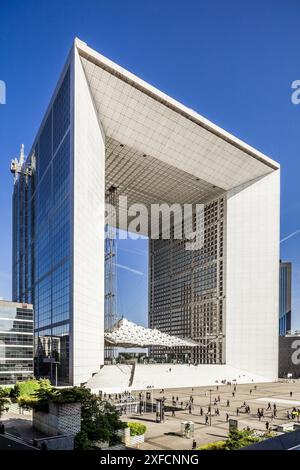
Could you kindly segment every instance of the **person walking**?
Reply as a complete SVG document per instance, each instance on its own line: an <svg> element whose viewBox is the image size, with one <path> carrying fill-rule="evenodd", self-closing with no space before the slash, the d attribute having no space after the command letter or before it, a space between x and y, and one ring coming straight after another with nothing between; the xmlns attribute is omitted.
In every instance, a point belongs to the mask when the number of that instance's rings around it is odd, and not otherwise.
<svg viewBox="0 0 300 470"><path fill-rule="evenodd" d="M235 397L235 391L232 392L232 397Z"/></svg>
<svg viewBox="0 0 300 470"><path fill-rule="evenodd" d="M192 405L190 404L188 408L189 410L189 414L192 414Z"/></svg>
<svg viewBox="0 0 300 470"><path fill-rule="evenodd" d="M203 416L203 410L201 406L200 409L200 416Z"/></svg>
<svg viewBox="0 0 300 470"><path fill-rule="evenodd" d="M205 425L207 425L209 421L209 419L208 415L205 415Z"/></svg>
<svg viewBox="0 0 300 470"><path fill-rule="evenodd" d="M266 429L268 432L269 428L269 424L268 420L265 424Z"/></svg>
<svg viewBox="0 0 300 470"><path fill-rule="evenodd" d="M271 408L271 403L269 401L267 409L268 410L272 409Z"/></svg>
<svg viewBox="0 0 300 470"><path fill-rule="evenodd" d="M292 393L293 394L291 390L290 392L290 397L292 397Z"/></svg>
<svg viewBox="0 0 300 470"><path fill-rule="evenodd" d="M192 450L196 450L197 446L196 440L194 439L192 443Z"/></svg>
<svg viewBox="0 0 300 470"><path fill-rule="evenodd" d="M229 415L230 414L226 413L226 422L230 421L229 420Z"/></svg>
<svg viewBox="0 0 300 470"><path fill-rule="evenodd" d="M236 411L236 415L239 416L239 408L237 408Z"/></svg>
<svg viewBox="0 0 300 470"><path fill-rule="evenodd" d="M230 406L230 402L228 398L227 401L227 402L226 406L229 407Z"/></svg>

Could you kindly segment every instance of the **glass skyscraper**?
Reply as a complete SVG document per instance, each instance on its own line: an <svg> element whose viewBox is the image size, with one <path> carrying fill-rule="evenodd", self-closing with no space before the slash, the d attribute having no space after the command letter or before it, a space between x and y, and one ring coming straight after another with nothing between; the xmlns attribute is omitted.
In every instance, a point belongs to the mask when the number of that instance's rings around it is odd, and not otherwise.
<svg viewBox="0 0 300 470"><path fill-rule="evenodd" d="M279 280L280 278L279 299L279 335L282 336L286 335L287 333L291 331L291 310L292 288L292 262L284 262L280 261L280 273Z"/></svg>
<svg viewBox="0 0 300 470"><path fill-rule="evenodd" d="M68 68L65 72L52 104L47 113L25 166L30 167L31 175L23 173L16 176L14 185L13 204L14 237L13 242L13 301L35 303L35 346L36 356L35 371L38 376L48 377L53 380L52 360L57 363L59 384L69 384L70 287L70 121L70 69Z"/></svg>

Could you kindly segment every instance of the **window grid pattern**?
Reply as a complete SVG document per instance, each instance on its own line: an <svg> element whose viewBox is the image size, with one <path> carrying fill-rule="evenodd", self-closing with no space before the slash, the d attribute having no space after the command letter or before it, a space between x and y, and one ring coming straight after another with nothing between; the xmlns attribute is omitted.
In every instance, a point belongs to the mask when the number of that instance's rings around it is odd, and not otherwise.
<svg viewBox="0 0 300 470"><path fill-rule="evenodd" d="M201 249L188 252L185 248L185 240L176 240L172 231L170 240L150 240L150 300L149 323L151 328L156 328L171 335L190 338L199 343L198 347L190 349L179 348L171 351L164 348L151 348L150 354L157 360L162 360L166 358L189 359L196 363L205 364L220 364L224 362L223 351L224 333L223 329L224 301L224 246L225 202L223 196L205 205L204 210L204 243ZM194 230L196 221L194 219Z"/></svg>

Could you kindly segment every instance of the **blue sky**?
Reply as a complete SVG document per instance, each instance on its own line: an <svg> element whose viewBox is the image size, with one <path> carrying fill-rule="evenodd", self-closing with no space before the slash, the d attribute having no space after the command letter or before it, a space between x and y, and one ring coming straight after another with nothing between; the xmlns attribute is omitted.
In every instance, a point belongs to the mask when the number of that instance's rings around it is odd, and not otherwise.
<svg viewBox="0 0 300 470"><path fill-rule="evenodd" d="M242 2L237 0L184 0L138 0L84 0L0 0L0 79L7 83L7 105L0 105L0 203L1 213L0 236L0 297L11 298L11 203L12 179L8 171L10 159L18 153L20 144L25 143L25 150L30 147L74 37L77 36L94 48L144 79L281 163L282 167L281 231L282 238L300 229L300 131L300 107L291 103L291 82L300 78L299 32L300 4L297 0L252 0ZM136 321L145 322L147 311L147 242L122 242L118 255L118 263L133 269L139 273L119 267L120 312ZM281 244L282 258L293 262L293 328L300 328L300 233Z"/></svg>

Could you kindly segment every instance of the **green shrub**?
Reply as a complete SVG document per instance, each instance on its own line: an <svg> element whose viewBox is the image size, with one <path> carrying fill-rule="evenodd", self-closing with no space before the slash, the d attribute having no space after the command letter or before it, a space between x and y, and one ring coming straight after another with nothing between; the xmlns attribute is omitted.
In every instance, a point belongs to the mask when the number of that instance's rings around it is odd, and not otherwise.
<svg viewBox="0 0 300 470"><path fill-rule="evenodd" d="M74 442L74 448L77 449L86 450L93 449L93 445L85 431L81 431L75 435Z"/></svg>
<svg viewBox="0 0 300 470"><path fill-rule="evenodd" d="M133 436L137 436L142 435L146 433L147 428L144 424L133 422L127 422L127 427L131 428L130 429L130 435Z"/></svg>
<svg viewBox="0 0 300 470"><path fill-rule="evenodd" d="M217 441L212 443L206 444L198 448L197 450L226 450L226 441Z"/></svg>
<svg viewBox="0 0 300 470"><path fill-rule="evenodd" d="M19 396L17 399L17 403L18 403L20 407L34 408L37 404L38 402L37 398L31 395L22 395L24 396Z"/></svg>
<svg viewBox="0 0 300 470"><path fill-rule="evenodd" d="M242 429L244 430L236 430L232 431L229 433L228 438L226 442L226 449L231 450L236 450L247 446L257 442L261 442L264 438L256 436L254 430L246 429Z"/></svg>
<svg viewBox="0 0 300 470"><path fill-rule="evenodd" d="M10 392L11 388L9 387L0 387L0 397L3 398L7 397L8 398L10 396Z"/></svg>
<svg viewBox="0 0 300 470"><path fill-rule="evenodd" d="M39 380L33 379L28 381L20 382L16 382L16 383L13 390L11 391L11 395L17 398L24 396L26 396L35 395L35 394L38 390L42 388L44 389L48 389L52 387L50 381L47 379L41 379Z"/></svg>

